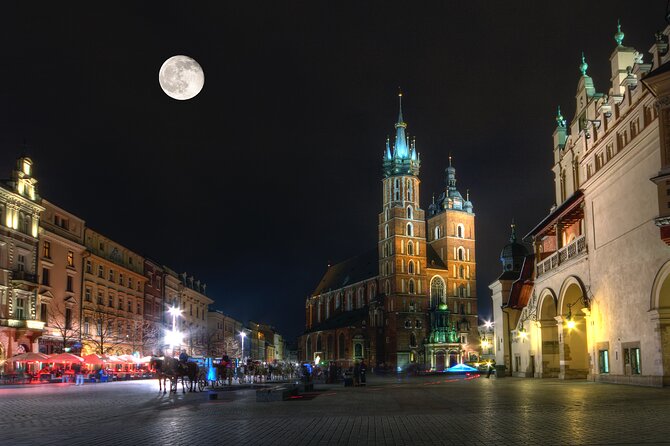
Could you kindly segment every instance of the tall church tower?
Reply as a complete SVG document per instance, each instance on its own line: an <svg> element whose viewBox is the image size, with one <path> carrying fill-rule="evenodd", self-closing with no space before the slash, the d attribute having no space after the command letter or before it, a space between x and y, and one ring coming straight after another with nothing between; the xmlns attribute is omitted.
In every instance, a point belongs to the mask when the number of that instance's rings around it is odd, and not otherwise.
<svg viewBox="0 0 670 446"><path fill-rule="evenodd" d="M383 337L379 336L377 343L378 359L399 367L416 360L412 347L417 347L425 335L423 317L413 313L422 311L425 307L426 292L425 273L426 263L425 246L425 215L419 204L420 194L420 182L419 178L420 160L413 141L409 139L406 133L407 124L403 121L402 108L402 93L399 93L399 111L398 120L395 125L396 133L393 148L387 138L386 148L383 158L383 207L378 220L379 283L381 291L384 295L383 312L385 316Z"/></svg>

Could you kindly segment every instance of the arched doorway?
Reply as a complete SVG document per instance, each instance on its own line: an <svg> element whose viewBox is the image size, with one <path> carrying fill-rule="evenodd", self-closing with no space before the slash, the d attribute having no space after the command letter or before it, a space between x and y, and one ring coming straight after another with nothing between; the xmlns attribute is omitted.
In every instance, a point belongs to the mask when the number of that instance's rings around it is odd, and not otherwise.
<svg viewBox="0 0 670 446"><path fill-rule="evenodd" d="M658 319L658 330L660 338L659 340L662 358L663 376L663 385L666 386L670 385L670 262L667 262L659 271L653 285L651 306L653 310L653 319Z"/></svg>
<svg viewBox="0 0 670 446"><path fill-rule="evenodd" d="M586 311L587 309L584 289L579 281L573 277L566 281L562 295L559 331L559 348L560 366L559 379L586 379L589 372L589 359L587 341Z"/></svg>
<svg viewBox="0 0 670 446"><path fill-rule="evenodd" d="M449 354L449 367L452 367L458 364L459 364L459 353L455 351L450 351Z"/></svg>
<svg viewBox="0 0 670 446"><path fill-rule="evenodd" d="M538 325L540 329L541 338L540 342L541 354L541 363L539 371L539 377L545 378L554 377L558 377L560 370L559 339L559 333L557 327L557 320L556 299L554 293L550 290L545 290L541 295Z"/></svg>
<svg viewBox="0 0 670 446"><path fill-rule="evenodd" d="M440 372L444 371L445 367L445 352L443 351L440 351L436 352L435 357L436 371Z"/></svg>

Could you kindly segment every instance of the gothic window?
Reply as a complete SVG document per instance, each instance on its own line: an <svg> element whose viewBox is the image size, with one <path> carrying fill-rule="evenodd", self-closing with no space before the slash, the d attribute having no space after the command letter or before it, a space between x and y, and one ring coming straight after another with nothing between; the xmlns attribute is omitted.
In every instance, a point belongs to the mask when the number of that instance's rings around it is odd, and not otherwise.
<svg viewBox="0 0 670 446"><path fill-rule="evenodd" d="M459 268L459 278L464 278L464 267L461 265Z"/></svg>
<svg viewBox="0 0 670 446"><path fill-rule="evenodd" d="M387 238L389 237L389 228L388 224L386 225L385 226L384 233L384 237Z"/></svg>
<svg viewBox="0 0 670 446"><path fill-rule="evenodd" d="M464 226L461 224L460 223L457 227L457 234L456 234L458 238L464 238Z"/></svg>
<svg viewBox="0 0 670 446"><path fill-rule="evenodd" d="M445 290L445 283L443 279L438 276L434 276L431 281L431 294L430 292L431 300L431 307L440 304L446 303Z"/></svg>
<svg viewBox="0 0 670 446"><path fill-rule="evenodd" d="M357 294L357 308L362 308L364 305L364 290L363 288L359 288Z"/></svg>
<svg viewBox="0 0 670 446"><path fill-rule="evenodd" d="M406 188L407 192L406 194L407 196L407 200L411 201L412 199L412 185L411 180L407 180Z"/></svg>
<svg viewBox="0 0 670 446"><path fill-rule="evenodd" d="M408 219L412 219L413 217L412 209L411 207L407 207L407 217Z"/></svg>
<svg viewBox="0 0 670 446"><path fill-rule="evenodd" d="M352 300L352 295L351 291L348 291L346 297L346 310L351 312L353 304Z"/></svg>
<svg viewBox="0 0 670 446"><path fill-rule="evenodd" d="M465 251L463 247L459 247L457 251L457 259L460 261L464 261L465 259Z"/></svg>
<svg viewBox="0 0 670 446"><path fill-rule="evenodd" d="M375 297L376 291L376 287L374 283L371 283L368 290L369 290L368 295L369 300L370 300Z"/></svg>
<svg viewBox="0 0 670 446"><path fill-rule="evenodd" d="M395 179L394 184L394 198L395 200L399 200L400 198L400 193L399 180L397 179Z"/></svg>
<svg viewBox="0 0 670 446"><path fill-rule="evenodd" d="M414 255L413 243L410 240L407 245L407 254L410 255Z"/></svg>
<svg viewBox="0 0 670 446"><path fill-rule="evenodd" d="M415 292L415 287L414 280L410 279L408 283L408 290L410 294L414 294Z"/></svg>
<svg viewBox="0 0 670 446"><path fill-rule="evenodd" d="M342 332L339 336L338 341L338 357L342 360L345 356L345 338L343 333Z"/></svg>
<svg viewBox="0 0 670 446"><path fill-rule="evenodd" d="M354 354L356 358L362 358L363 356L363 351L362 344L360 343L355 343L354 346Z"/></svg>
<svg viewBox="0 0 670 446"><path fill-rule="evenodd" d="M438 226L437 225L434 229L434 239L436 240L440 238L440 227Z"/></svg>
<svg viewBox="0 0 670 446"><path fill-rule="evenodd" d="M414 274L415 272L414 263L413 261L409 261L408 266L408 273L410 274Z"/></svg>
<svg viewBox="0 0 670 446"><path fill-rule="evenodd" d="M413 236L413 228L411 223L408 223L407 226L406 231L406 235L409 236Z"/></svg>

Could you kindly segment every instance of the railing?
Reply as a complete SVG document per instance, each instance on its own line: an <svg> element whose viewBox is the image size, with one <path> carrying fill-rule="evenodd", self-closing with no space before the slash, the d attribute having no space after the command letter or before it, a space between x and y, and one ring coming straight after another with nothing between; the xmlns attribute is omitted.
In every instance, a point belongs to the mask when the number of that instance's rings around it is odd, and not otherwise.
<svg viewBox="0 0 670 446"><path fill-rule="evenodd" d="M34 284L37 284L37 277L35 274L31 274L25 271L13 271L11 280L14 281L21 281L30 283Z"/></svg>
<svg viewBox="0 0 670 446"><path fill-rule="evenodd" d="M560 265L587 252L585 236L582 235L570 243L536 265L536 278L556 268Z"/></svg>

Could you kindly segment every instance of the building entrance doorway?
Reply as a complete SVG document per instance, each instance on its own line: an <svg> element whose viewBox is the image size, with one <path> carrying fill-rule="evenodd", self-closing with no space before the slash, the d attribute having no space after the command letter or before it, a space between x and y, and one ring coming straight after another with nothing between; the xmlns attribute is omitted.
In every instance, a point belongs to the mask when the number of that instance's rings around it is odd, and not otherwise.
<svg viewBox="0 0 670 446"><path fill-rule="evenodd" d="M560 371L559 352L559 336L556 318L557 314L556 307L556 301L553 294L549 293L544 296L541 302L539 325L541 337L540 344L541 352L538 376L544 378L554 378L558 377Z"/></svg>
<svg viewBox="0 0 670 446"><path fill-rule="evenodd" d="M440 372L444 371L445 367L445 353L444 351L440 351L435 354L436 366L436 371Z"/></svg>
<svg viewBox="0 0 670 446"><path fill-rule="evenodd" d="M661 354L663 373L663 386L670 386L670 262L667 262L661 269L654 284L653 294L652 296L655 301L655 308L658 314L653 317L658 319L658 330L660 338ZM637 361L639 370L639 347L636 352L632 347L623 352L624 360L628 359L628 363L624 362L624 373L633 374L635 367Z"/></svg>
<svg viewBox="0 0 670 446"><path fill-rule="evenodd" d="M560 367L559 379L586 379L589 372L589 359L587 343L587 327L584 309L588 310L584 303L586 301L584 291L578 282L571 282L564 293L561 308L561 324L559 330L560 334L559 339Z"/></svg>

